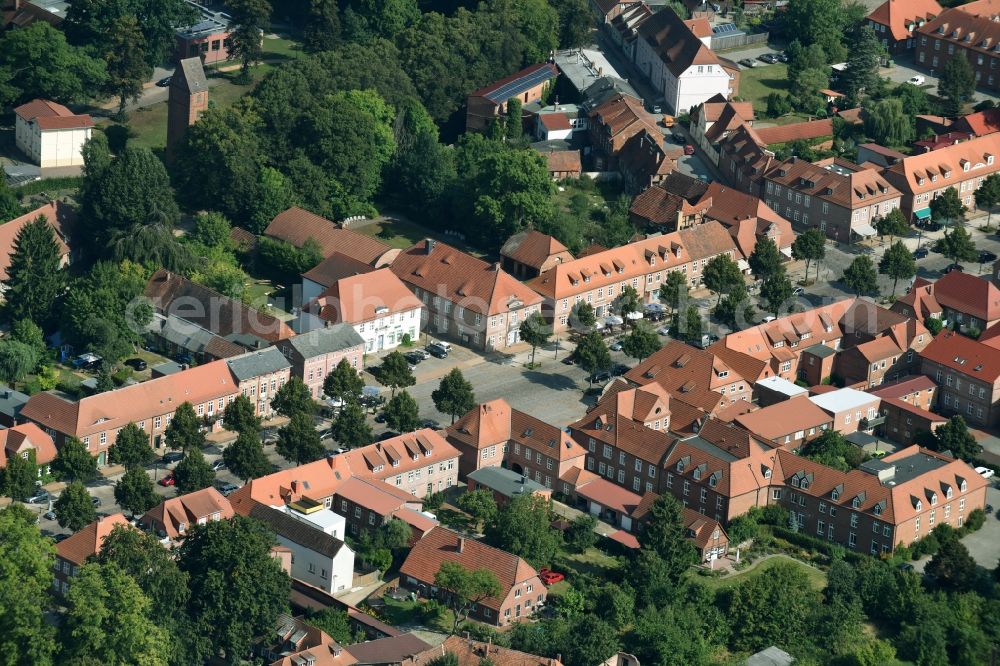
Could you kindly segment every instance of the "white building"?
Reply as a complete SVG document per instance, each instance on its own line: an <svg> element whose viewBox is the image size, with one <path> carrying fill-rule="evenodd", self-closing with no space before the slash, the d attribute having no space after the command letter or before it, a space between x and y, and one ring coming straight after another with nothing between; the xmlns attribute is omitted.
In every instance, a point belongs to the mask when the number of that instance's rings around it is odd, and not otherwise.
<svg viewBox="0 0 1000 666"><path fill-rule="evenodd" d="M31 161L43 168L50 167L83 166L82 146L91 136L94 124L90 114L76 115L63 105L47 100L36 99L16 108L15 142L17 147L26 154Z"/></svg>
<svg viewBox="0 0 1000 666"><path fill-rule="evenodd" d="M302 321L306 331L320 325L343 323L351 325L365 341L365 353L372 353L395 348L408 336L412 340L416 340L419 334L423 304L401 280L389 269L384 268L367 273L342 278L305 306Z"/></svg>
<svg viewBox="0 0 1000 666"><path fill-rule="evenodd" d="M275 533L279 544L289 549L292 555L291 572L292 578L319 588L332 595L350 589L353 583L354 553L344 542L345 519L320 505L304 506L301 501L289 506L273 507L259 504L250 510L250 516L266 523Z"/></svg>
<svg viewBox="0 0 1000 666"><path fill-rule="evenodd" d="M727 100L738 93L738 67L724 62L700 39L692 31L690 27L668 8L658 12L639 25L635 57L637 66L657 91L661 93L666 106L675 114L681 114L717 95L721 95Z"/></svg>

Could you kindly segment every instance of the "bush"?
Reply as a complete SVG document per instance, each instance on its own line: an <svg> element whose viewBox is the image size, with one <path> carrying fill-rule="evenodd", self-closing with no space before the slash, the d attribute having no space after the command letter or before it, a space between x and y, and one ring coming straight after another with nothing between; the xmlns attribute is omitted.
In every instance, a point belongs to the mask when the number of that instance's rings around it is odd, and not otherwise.
<svg viewBox="0 0 1000 666"><path fill-rule="evenodd" d="M981 509L975 509L970 513L961 530L967 533L977 531L983 527L986 517L984 511Z"/></svg>
<svg viewBox="0 0 1000 666"><path fill-rule="evenodd" d="M443 492L439 491L440 492L435 492L428 495L424 498L423 503L424 509L431 511L438 509L443 503L445 498Z"/></svg>
<svg viewBox="0 0 1000 666"><path fill-rule="evenodd" d="M916 560L926 555L935 555L939 549L940 544L937 536L933 532L911 545L913 559Z"/></svg>

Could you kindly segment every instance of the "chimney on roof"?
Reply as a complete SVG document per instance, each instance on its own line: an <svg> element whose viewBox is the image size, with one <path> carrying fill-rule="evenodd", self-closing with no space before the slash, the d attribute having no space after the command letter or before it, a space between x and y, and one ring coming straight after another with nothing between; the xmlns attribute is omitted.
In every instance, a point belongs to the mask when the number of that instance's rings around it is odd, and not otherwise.
<svg viewBox="0 0 1000 666"><path fill-rule="evenodd" d="M429 238L425 238L425 254L430 255L433 251L436 244L436 240Z"/></svg>
<svg viewBox="0 0 1000 666"><path fill-rule="evenodd" d="M457 550L460 554L464 552L465 538L460 536L458 539Z"/></svg>

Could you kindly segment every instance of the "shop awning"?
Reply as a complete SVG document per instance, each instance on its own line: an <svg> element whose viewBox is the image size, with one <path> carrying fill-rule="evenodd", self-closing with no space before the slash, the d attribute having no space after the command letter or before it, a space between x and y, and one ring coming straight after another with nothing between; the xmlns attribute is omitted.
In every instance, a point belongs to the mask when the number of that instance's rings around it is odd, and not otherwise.
<svg viewBox="0 0 1000 666"><path fill-rule="evenodd" d="M877 232L875 228L868 224L860 224L852 228L853 231L860 236L865 237L871 237L876 236Z"/></svg>
<svg viewBox="0 0 1000 666"><path fill-rule="evenodd" d="M931 218L931 211L928 207L920 210L914 211L914 216L918 219L922 220L926 220Z"/></svg>

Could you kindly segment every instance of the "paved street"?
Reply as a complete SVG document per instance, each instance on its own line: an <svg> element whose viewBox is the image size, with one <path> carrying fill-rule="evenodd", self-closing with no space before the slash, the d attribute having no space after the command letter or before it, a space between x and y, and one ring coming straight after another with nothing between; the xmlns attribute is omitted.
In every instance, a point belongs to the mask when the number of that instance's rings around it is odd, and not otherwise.
<svg viewBox="0 0 1000 666"><path fill-rule="evenodd" d="M987 513L985 523L980 530L967 535L961 541L968 549L970 554L979 566L990 571L996 568L1000 554L1000 522L997 518L995 513ZM995 484L987 488L986 502L994 507L994 512L1000 505L1000 491ZM922 573L931 558L925 557L913 563L914 569Z"/></svg>

